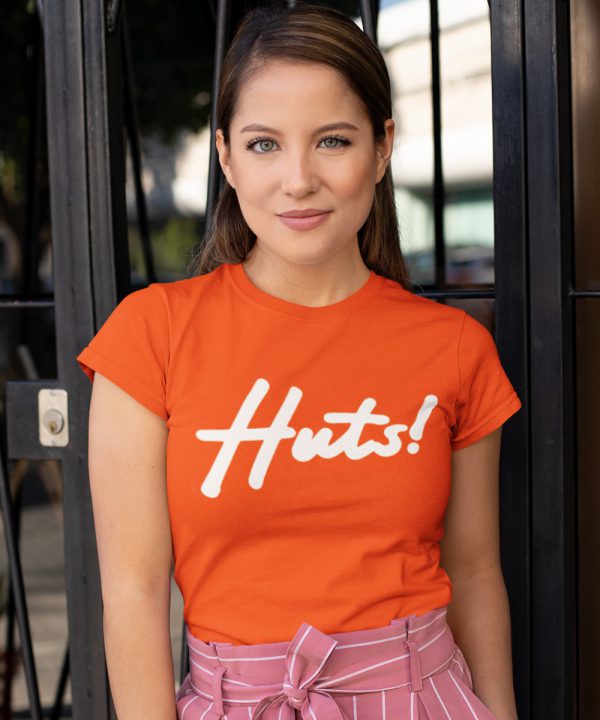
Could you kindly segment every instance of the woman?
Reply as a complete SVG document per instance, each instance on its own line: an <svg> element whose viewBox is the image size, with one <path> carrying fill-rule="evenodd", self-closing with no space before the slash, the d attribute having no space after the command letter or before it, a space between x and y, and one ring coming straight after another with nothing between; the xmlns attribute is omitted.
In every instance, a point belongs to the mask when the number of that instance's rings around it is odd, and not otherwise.
<svg viewBox="0 0 600 720"><path fill-rule="evenodd" d="M218 99L217 150L226 181L203 247L187 279L150 285L125 297L77 360L94 383L90 413L89 468L102 583L107 663L118 720L151 719L375 720L381 718L470 718L512 720L516 717L511 675L508 604L498 556L498 465L502 423L522 406L501 366L491 334L464 311L412 294L399 244L390 165L394 133L389 77L380 51L352 21L337 11L301 4L293 9L254 10L243 19L225 59ZM168 623L171 560L182 593L191 668L173 703L173 674Z"/></svg>

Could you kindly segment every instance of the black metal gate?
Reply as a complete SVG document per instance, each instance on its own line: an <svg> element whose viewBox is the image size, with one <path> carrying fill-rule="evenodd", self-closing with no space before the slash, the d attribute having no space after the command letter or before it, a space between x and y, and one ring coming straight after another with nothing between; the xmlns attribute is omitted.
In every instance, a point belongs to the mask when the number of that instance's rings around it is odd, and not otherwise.
<svg viewBox="0 0 600 720"><path fill-rule="evenodd" d="M435 285L423 294L436 299L489 297L495 299L496 339L502 361L524 407L505 427L501 463L501 491L503 563L512 609L515 682L521 719L577 718L576 506L574 314L577 297L600 297L600 292L574 288L573 254L569 9L566 0L491 0L494 149L495 286L484 290L448 289L445 282L444 208L445 192L441 149L440 70L438 1L430 0L434 162ZM144 202L125 6L120 0L66 0L55 2L38 1L45 88L54 268L54 296L46 301L27 296L0 299L0 309L53 306L56 320L57 378L6 383L6 443L2 450L0 490L10 560L11 584L33 719L42 718L18 547L18 505L8 489L7 459L56 457L62 464L69 638L64 667L58 682L55 716L59 715L66 674L70 672L74 717L87 720L114 718L104 661L100 586L87 471L87 417L90 387L73 359L116 305L131 290L124 186L126 137L134 170L138 216L148 282L156 281ZM208 1L205 21L214 23L215 41L214 86L218 83L222 59L234 25L248 6L219 0L215 9ZM368 0L359 0L364 30L374 39L378 9ZM219 185L219 168L212 141L207 212L213 207ZM186 648L182 646L182 675L187 671ZM46 414L40 415L40 390L46 402ZM40 424L51 439L41 442Z"/></svg>

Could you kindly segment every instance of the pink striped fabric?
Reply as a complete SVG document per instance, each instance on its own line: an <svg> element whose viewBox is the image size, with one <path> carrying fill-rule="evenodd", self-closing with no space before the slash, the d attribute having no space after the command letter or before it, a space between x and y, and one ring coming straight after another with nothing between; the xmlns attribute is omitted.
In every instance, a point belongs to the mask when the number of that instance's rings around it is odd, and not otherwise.
<svg viewBox="0 0 600 720"><path fill-rule="evenodd" d="M387 626L327 635L304 621L291 641L251 645L235 645L223 642L203 642L186 630L190 659L190 671L176 694L177 720L414 720L497 720L495 716L473 692L471 673L446 621L446 607L418 616L394 619Z"/></svg>

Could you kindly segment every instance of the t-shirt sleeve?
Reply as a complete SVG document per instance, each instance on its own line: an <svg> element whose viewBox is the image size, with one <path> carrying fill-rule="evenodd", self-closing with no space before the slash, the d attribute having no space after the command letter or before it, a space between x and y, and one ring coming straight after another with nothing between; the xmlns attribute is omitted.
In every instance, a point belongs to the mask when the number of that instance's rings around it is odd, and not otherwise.
<svg viewBox="0 0 600 720"><path fill-rule="evenodd" d="M457 450L463 448L475 442L499 427L522 406L521 401L508 378L501 364L494 338L486 327L465 311L458 346L458 364L459 386L455 408L455 420L451 440L451 450Z"/></svg>
<svg viewBox="0 0 600 720"><path fill-rule="evenodd" d="M158 283L153 284L131 293L121 300L92 339L76 358L79 365L92 382L97 371L129 394L147 408L164 419L168 419L166 404L166 380L169 355L169 330L166 300Z"/></svg>

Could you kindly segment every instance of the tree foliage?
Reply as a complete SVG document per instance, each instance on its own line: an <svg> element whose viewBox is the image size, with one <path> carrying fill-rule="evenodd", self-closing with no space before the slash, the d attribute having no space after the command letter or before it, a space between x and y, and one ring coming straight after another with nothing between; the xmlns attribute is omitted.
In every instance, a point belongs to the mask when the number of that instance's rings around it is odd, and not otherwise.
<svg viewBox="0 0 600 720"><path fill-rule="evenodd" d="M155 132L168 141L181 127L195 131L206 125L209 117L212 88L216 25L216 0L180 0L171 3L160 0L127 0L127 13L133 58L135 86L134 96L139 117L142 134ZM258 3L245 0L231 0L231 27L235 28L244 14ZM358 2L343 0L326 3L321 0L312 0L316 4L333 6L350 14L358 14Z"/></svg>
<svg viewBox="0 0 600 720"><path fill-rule="evenodd" d="M39 21L33 5L28 2L0 2L0 56L2 60L0 76L0 195L4 196L6 202L19 202L23 199L26 161L35 104L36 55L35 50L36 34L39 30Z"/></svg>

